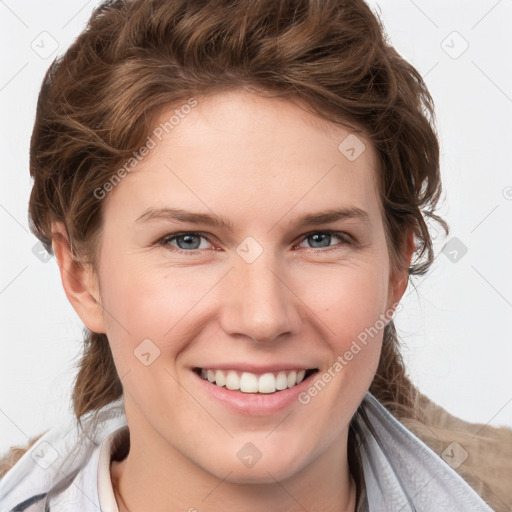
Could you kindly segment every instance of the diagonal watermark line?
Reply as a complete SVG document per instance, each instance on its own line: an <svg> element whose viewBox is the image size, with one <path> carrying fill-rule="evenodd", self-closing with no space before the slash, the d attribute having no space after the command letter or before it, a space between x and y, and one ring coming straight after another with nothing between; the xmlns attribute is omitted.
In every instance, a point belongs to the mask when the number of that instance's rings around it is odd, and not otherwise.
<svg viewBox="0 0 512 512"><path fill-rule="evenodd" d="M186 313L164 334L164 337L168 335L168 334L178 323L182 321L185 317L206 295L211 292L211 291L233 268L233 266L207 291L204 294L197 302L192 305Z"/></svg>
<svg viewBox="0 0 512 512"><path fill-rule="evenodd" d="M291 411L287 416L272 429L265 437L266 438L267 438L283 423L292 413Z"/></svg>
<svg viewBox="0 0 512 512"><path fill-rule="evenodd" d="M28 234L30 234L28 230L5 208L1 203L0 206L15 222Z"/></svg>
<svg viewBox="0 0 512 512"><path fill-rule="evenodd" d="M0 413L2 413L20 432L28 439L29 439L29 435L21 429L21 427L14 422L2 409L0 409Z"/></svg>
<svg viewBox="0 0 512 512"><path fill-rule="evenodd" d="M279 224L284 217L308 194L312 191L315 186L329 174L334 167L336 167L336 164L333 164L333 165L316 183L293 205L285 212L281 218L276 221L276 223L266 232L268 233L278 224Z"/></svg>
<svg viewBox="0 0 512 512"><path fill-rule="evenodd" d="M425 77L434 69L438 66L439 62L438 60L427 72L423 74L423 78L427 78Z"/></svg>
<svg viewBox="0 0 512 512"><path fill-rule="evenodd" d="M440 29L439 28L439 26L435 23L433 19L426 14L413 0L409 0L409 2L415 6L436 28Z"/></svg>
<svg viewBox="0 0 512 512"><path fill-rule="evenodd" d="M511 307L512 307L512 304L508 301L506 297L501 294L489 281L489 280L484 277L472 264L471 266L482 278L504 301Z"/></svg>
<svg viewBox="0 0 512 512"><path fill-rule="evenodd" d="M202 408L231 438L235 438L234 437L205 407L199 400L198 400L180 383L177 380L165 367L163 371L166 371L176 383Z"/></svg>
<svg viewBox="0 0 512 512"><path fill-rule="evenodd" d="M96 505L93 498L88 495L76 482L76 478L72 479L72 483L82 494L90 503L92 505L99 511L97 512L101 512L101 508ZM59 471L64 474L66 474L62 471ZM68 475L67 475L65 476L70 476Z"/></svg>
<svg viewBox="0 0 512 512"><path fill-rule="evenodd" d="M430 278L430 274L424 276L422 280L420 282L416 283L413 283L411 280L411 289L406 293L405 297L407 297L412 293L416 291L417 293L417 289L429 276Z"/></svg>
<svg viewBox="0 0 512 512"><path fill-rule="evenodd" d="M88 0L71 18L61 27L61 30L65 28L88 4L90 4L92 0Z"/></svg>
<svg viewBox="0 0 512 512"><path fill-rule="evenodd" d="M498 204L473 228L470 232L471 233L473 233L488 217L498 208L499 204Z"/></svg>
<svg viewBox="0 0 512 512"><path fill-rule="evenodd" d="M129 336L131 336L131 334L111 313L100 303L98 303L102 310L103 311L109 315Z"/></svg>
<svg viewBox="0 0 512 512"><path fill-rule="evenodd" d="M124 376L120 376L119 379L121 382L126 376L126 375L130 373L131 371L131 369L129 369L122 375Z"/></svg>
<svg viewBox="0 0 512 512"><path fill-rule="evenodd" d="M225 482L227 478L231 475L232 471L230 471L212 490L201 500L204 501L220 486L220 485ZM189 510L191 510L190 508Z"/></svg>
<svg viewBox="0 0 512 512"><path fill-rule="evenodd" d="M28 30L29 28L29 26L22 20L20 16L19 16L6 4L4 0L0 0L0 3L4 5Z"/></svg>
<svg viewBox="0 0 512 512"><path fill-rule="evenodd" d="M315 316L317 318L332 332L332 334L336 335L336 333L312 310L304 302L298 295L296 295L294 291L289 288L287 284L267 265L266 267L281 281L291 293L305 305Z"/></svg>
<svg viewBox="0 0 512 512"><path fill-rule="evenodd" d="M13 282L18 278L21 273L25 271L28 267L28 265L27 265L5 286L1 291L0 289L0 294L2 294L12 283Z"/></svg>
<svg viewBox="0 0 512 512"><path fill-rule="evenodd" d="M70 481L70 486L73 485L90 503L92 505L100 512L102 510L94 503L94 498L90 496L76 483L76 479L75 477L78 473L80 469L75 469L68 473L58 467L57 470L60 474L64 475L64 479L55 485L51 489L52 493L55 492L55 487L62 487L63 481ZM45 510L49 510L47 507Z"/></svg>
<svg viewBox="0 0 512 512"><path fill-rule="evenodd" d="M22 71L29 63L28 61L9 79L1 88L0 86L0 92Z"/></svg>
<svg viewBox="0 0 512 512"><path fill-rule="evenodd" d="M304 511L309 512L308 509L303 506L287 489L273 476L270 472L266 471L268 475L272 477L277 485L291 498L295 501L295 503L301 507Z"/></svg>
<svg viewBox="0 0 512 512"><path fill-rule="evenodd" d="M503 0L498 0L495 5L484 14L475 24L471 29L472 30L486 18L502 1Z"/></svg>
<svg viewBox="0 0 512 512"><path fill-rule="evenodd" d="M473 434L472 438L479 434L482 430L484 430L499 413L511 402L512 402L512 398L510 398L495 414L491 417L489 421L476 432Z"/></svg>
<svg viewBox="0 0 512 512"><path fill-rule="evenodd" d="M495 81L486 74L474 61L471 61L474 66L494 85L510 102L512 102L512 98L505 93L498 85Z"/></svg>

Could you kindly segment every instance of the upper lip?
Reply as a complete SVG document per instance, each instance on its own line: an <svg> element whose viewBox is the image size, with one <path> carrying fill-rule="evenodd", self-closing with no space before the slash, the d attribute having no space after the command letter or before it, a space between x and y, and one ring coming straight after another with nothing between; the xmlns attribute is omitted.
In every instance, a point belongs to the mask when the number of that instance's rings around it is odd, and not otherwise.
<svg viewBox="0 0 512 512"><path fill-rule="evenodd" d="M314 365L307 365L292 363L282 363L267 365L260 365L245 363L224 363L226 362L217 364L213 363L195 367L196 368L222 370L233 370L258 374L273 373L282 371L303 370L317 369L318 367Z"/></svg>

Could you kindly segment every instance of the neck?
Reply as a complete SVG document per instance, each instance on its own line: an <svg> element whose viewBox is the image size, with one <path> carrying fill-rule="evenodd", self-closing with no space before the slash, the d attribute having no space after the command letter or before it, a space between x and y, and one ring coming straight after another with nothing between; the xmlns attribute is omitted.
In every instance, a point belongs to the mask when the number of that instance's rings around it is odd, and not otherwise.
<svg viewBox="0 0 512 512"><path fill-rule="evenodd" d="M148 457L138 458L134 447L123 461L112 461L111 468L112 483L119 512L129 512L181 510L189 512L197 512L208 507L208 512L225 512L227 503L240 512L253 512L263 510L286 510L290 512L302 512L306 510L321 510L325 512L354 512L356 508L356 484L350 472L347 459L320 456L307 467L285 480L262 484L248 484L227 481L229 476L224 479L219 479L196 468L195 474L183 470L188 464L178 464L173 467L180 468L164 476L161 471L155 471ZM327 447L326 454L341 455L336 447ZM340 464L339 460L345 460L346 464ZM333 467L331 463L337 459ZM148 483L141 486L141 482Z"/></svg>

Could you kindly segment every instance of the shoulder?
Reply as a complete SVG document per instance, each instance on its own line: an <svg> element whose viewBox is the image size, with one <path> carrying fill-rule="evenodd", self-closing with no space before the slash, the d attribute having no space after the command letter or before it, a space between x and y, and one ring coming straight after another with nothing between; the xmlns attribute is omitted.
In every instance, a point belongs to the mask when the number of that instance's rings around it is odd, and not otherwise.
<svg viewBox="0 0 512 512"><path fill-rule="evenodd" d="M475 491L496 511L509 511L512 504L512 442L512 429L505 427L494 427L483 424L467 422L451 414L426 396L419 392L417 406L419 413L418 419L399 418L402 423L428 446L468 482Z"/></svg>
<svg viewBox="0 0 512 512"><path fill-rule="evenodd" d="M116 401L87 416L79 423L75 417L65 418L58 424L46 431L31 438L25 446L12 446L8 453L0 457L0 511L5 512L32 512L43 511L48 504L54 512L73 510L99 510L97 483L100 452L103 445L108 449L111 435L127 424L122 405Z"/></svg>
<svg viewBox="0 0 512 512"><path fill-rule="evenodd" d="M0 485L5 475L10 471L25 454L41 437L49 431L47 430L29 439L27 443L23 445L15 445L10 447L7 452L0 457ZM47 493L39 493L27 498L20 503L12 510L16 512L44 512L44 499Z"/></svg>
<svg viewBox="0 0 512 512"><path fill-rule="evenodd" d="M0 480L11 469L24 454L49 430L47 430L31 438L28 441L25 445L17 445L11 446L7 452L0 457Z"/></svg>
<svg viewBox="0 0 512 512"><path fill-rule="evenodd" d="M27 445L12 447L7 455L2 460L4 464L4 473L0 481L0 511L5 512L44 512L49 505L52 510L61 512L67 510L90 510L89 504L84 503L83 492L94 490L95 476L97 461L94 456L98 447L96 443L61 426L56 426L45 433L30 439Z"/></svg>

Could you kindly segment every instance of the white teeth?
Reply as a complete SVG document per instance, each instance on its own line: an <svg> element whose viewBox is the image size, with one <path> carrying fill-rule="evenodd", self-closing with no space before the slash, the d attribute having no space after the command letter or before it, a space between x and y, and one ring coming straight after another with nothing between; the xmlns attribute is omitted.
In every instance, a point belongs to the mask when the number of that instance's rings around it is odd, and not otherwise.
<svg viewBox="0 0 512 512"><path fill-rule="evenodd" d="M236 370L225 370L201 369L201 376L202 378L221 387L225 386L228 390L239 390L244 393L258 393L269 394L289 388L299 384L304 380L306 371L304 370L294 371L281 371L276 374L270 372L261 375L257 375L250 372L242 372L240 376Z"/></svg>
<svg viewBox="0 0 512 512"><path fill-rule="evenodd" d="M258 392L263 393L272 393L276 391L276 379L272 373L267 373L262 375L261 375L258 381Z"/></svg>
<svg viewBox="0 0 512 512"><path fill-rule="evenodd" d="M240 391L247 393L253 393L258 391L258 380L257 376L251 373L245 372L241 374L240 383Z"/></svg>
<svg viewBox="0 0 512 512"><path fill-rule="evenodd" d="M225 381L226 388L230 390L236 390L240 389L240 379L235 371L231 370L227 373L227 375Z"/></svg>
<svg viewBox="0 0 512 512"><path fill-rule="evenodd" d="M286 373L282 371L278 373L277 377L275 382L276 382L275 386L277 390L283 390L287 388L288 387L288 383Z"/></svg>
<svg viewBox="0 0 512 512"><path fill-rule="evenodd" d="M215 381L217 385L222 387L223 386L225 385L226 379L224 374L225 373L220 370L216 370L215 375Z"/></svg>

